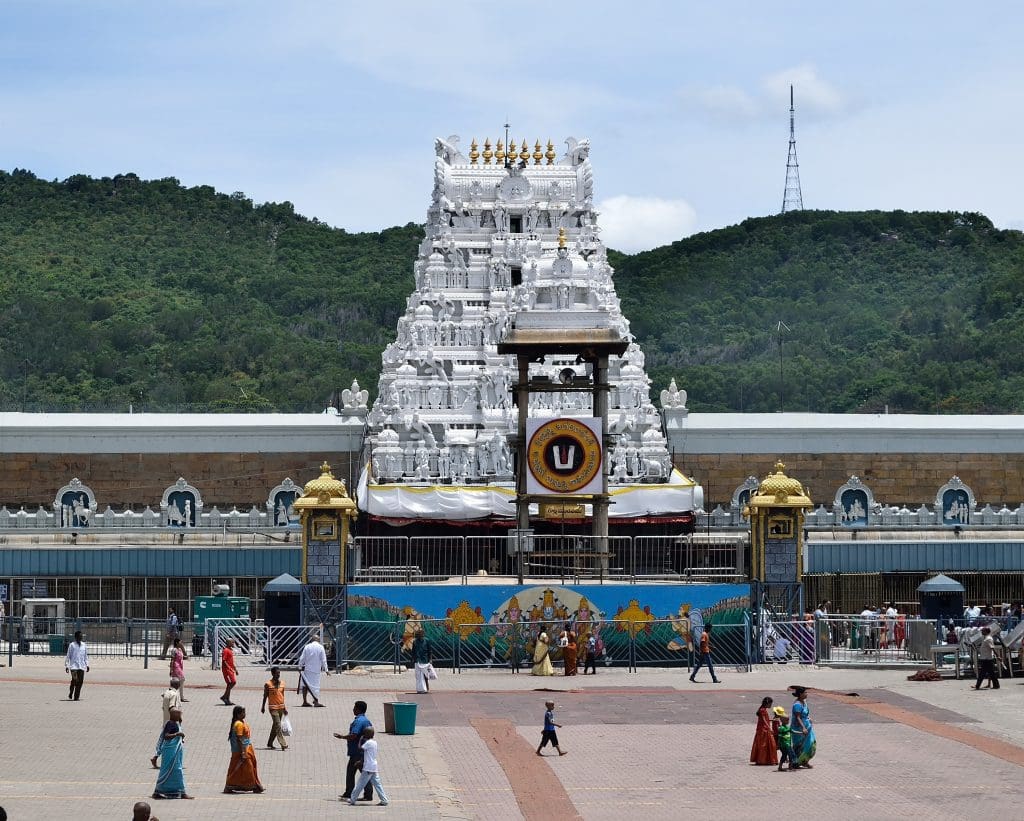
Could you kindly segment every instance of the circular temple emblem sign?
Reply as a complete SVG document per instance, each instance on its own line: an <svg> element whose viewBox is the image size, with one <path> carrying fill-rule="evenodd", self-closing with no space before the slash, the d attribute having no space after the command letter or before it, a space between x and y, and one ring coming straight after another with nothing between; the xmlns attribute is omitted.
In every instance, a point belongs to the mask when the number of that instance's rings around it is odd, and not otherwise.
<svg viewBox="0 0 1024 821"><path fill-rule="evenodd" d="M603 462L600 435L600 420L595 418L578 419L563 418L550 420L529 420L527 453L528 477L528 493L576 494L600 493L600 473Z"/></svg>

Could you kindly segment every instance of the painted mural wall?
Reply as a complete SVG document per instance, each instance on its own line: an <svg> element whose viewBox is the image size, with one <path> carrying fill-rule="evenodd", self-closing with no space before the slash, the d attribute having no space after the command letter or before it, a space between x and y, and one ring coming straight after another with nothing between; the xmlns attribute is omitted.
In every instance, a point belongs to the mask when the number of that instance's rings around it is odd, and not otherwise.
<svg viewBox="0 0 1024 821"><path fill-rule="evenodd" d="M353 659L389 654L388 644L399 655L410 648L417 629L422 626L432 643L436 664L457 661L462 667L528 663L540 632L546 632L552 640L552 658L557 662L563 657L555 639L568 622L579 636L580 657L590 635L596 636L603 650L603 664L622 663L631 655L639 663L686 663L704 623L741 626L749 606L749 584L671 585L612 585L452 585L361 585L349 587L349 621L367 623L351 626L352 643L363 646L350 648ZM728 628L716 634L723 656L729 641Z"/></svg>

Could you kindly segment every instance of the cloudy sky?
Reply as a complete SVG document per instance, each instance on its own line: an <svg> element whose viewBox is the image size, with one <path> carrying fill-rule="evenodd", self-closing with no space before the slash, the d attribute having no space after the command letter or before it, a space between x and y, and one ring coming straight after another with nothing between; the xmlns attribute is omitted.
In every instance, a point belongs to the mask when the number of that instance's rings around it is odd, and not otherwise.
<svg viewBox="0 0 1024 821"><path fill-rule="evenodd" d="M805 207L829 209L971 210L986 213L1000 227L1023 228L1024 7L1014 3L863 2L841 5L816 2L622 2L509 3L214 0L5 0L0 7L0 169L26 168L45 178L134 172L145 178L174 176L187 185L209 184L224 192L242 191L257 201L291 201L301 213L353 231L423 221L432 185L433 137L497 138L507 118L518 140L590 138L600 219L609 245L626 251L654 247L693 233L780 211L788 140L788 85L796 87L798 149Z"/></svg>

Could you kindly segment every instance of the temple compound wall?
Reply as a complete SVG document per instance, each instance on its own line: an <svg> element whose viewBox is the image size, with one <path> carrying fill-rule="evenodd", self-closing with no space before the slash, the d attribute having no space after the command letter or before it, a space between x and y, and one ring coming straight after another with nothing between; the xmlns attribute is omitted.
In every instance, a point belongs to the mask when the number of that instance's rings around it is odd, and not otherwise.
<svg viewBox="0 0 1024 821"><path fill-rule="evenodd" d="M956 475L971 488L979 504L1018 506L1024 499L1024 416L771 413L767 414L725 414L691 413L663 401L663 412L675 465L703 485L706 510L728 503L735 489L749 477L767 476L777 459L785 463L789 474L800 477L815 504L828 503L837 489L853 474L870 486L878 503L914 508L935 503L936 490Z"/></svg>
<svg viewBox="0 0 1024 821"><path fill-rule="evenodd" d="M288 477L299 484L314 477L325 459L352 491L362 463L365 403L328 414L0 414L0 503L10 511L52 506L57 490L76 477L93 490L100 514L106 508L158 506L163 490L181 477L200 489L206 508L244 509L266 503L268 491ZM904 506L934 505L936 490L956 475L971 488L978 503L1016 507L1024 501L1024 416L957 416L687 413L684 391L663 398L663 412L674 465L703 485L706 510L729 505L736 489L750 478L767 476L779 459L808 486L815 505L829 504L835 491L854 474L870 487L878 503Z"/></svg>
<svg viewBox="0 0 1024 821"><path fill-rule="evenodd" d="M150 507L159 511L163 492L181 478L198 489L206 510L248 510L254 505L264 506L270 491L288 478L299 485L319 474L319 466L327 459L339 477L351 486L359 470L365 400L362 394L345 413L292 414L0 414L0 504L12 512L53 506L56 492L74 478L92 490L95 516L110 506L117 511Z"/></svg>
<svg viewBox="0 0 1024 821"><path fill-rule="evenodd" d="M777 459L785 463L788 472L800 476L815 502L829 502L835 490L854 474L871 487L877 499L913 508L933 504L936 490L955 475L972 488L980 502L1016 504L1024 501L1024 453L997 454L931 453L828 453L780 452L771 454L759 453L676 455L675 466L702 484L710 510L720 504L727 505L734 489L750 476L762 477L771 471Z"/></svg>

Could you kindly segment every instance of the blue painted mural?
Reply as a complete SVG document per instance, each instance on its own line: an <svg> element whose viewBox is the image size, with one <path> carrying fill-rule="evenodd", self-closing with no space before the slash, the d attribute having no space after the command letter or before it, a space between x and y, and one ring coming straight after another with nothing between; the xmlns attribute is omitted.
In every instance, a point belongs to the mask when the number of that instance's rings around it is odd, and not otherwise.
<svg viewBox="0 0 1024 821"><path fill-rule="evenodd" d="M501 663L530 658L536 638L543 631L554 639L567 623L577 632L581 648L591 634L599 639L609 658L623 659L630 644L636 649L651 648L653 657L683 661L693 649L703 623L741 625L749 605L749 584L672 585L551 585L506 585L411 586L363 585L349 587L348 617L352 621L380 623L383 634L376 640L398 643L407 651L418 628L423 626L438 652L450 647L461 654L461 663ZM556 662L560 657L557 647L553 647L552 657Z"/></svg>

